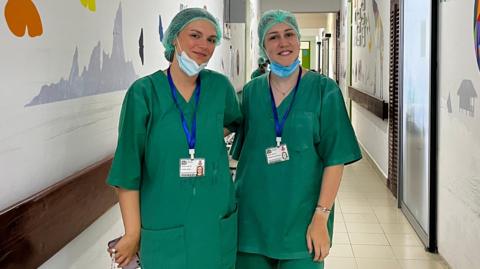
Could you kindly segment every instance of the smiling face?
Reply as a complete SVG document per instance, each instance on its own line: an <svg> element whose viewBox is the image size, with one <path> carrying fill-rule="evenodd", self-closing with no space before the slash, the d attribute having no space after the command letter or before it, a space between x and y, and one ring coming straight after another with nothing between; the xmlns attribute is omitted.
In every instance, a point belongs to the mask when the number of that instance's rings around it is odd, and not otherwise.
<svg viewBox="0 0 480 269"><path fill-rule="evenodd" d="M299 38L297 34L293 28L287 24L279 23L270 28L266 34L264 41L264 45L266 53L271 61L274 61L283 66L287 66L290 65L298 58L300 49L300 43Z"/></svg>
<svg viewBox="0 0 480 269"><path fill-rule="evenodd" d="M192 59L199 65L209 61L214 51L217 37L215 27L209 22L205 20L195 20L187 25L183 30L179 33L174 45L176 50L180 55L183 50Z"/></svg>

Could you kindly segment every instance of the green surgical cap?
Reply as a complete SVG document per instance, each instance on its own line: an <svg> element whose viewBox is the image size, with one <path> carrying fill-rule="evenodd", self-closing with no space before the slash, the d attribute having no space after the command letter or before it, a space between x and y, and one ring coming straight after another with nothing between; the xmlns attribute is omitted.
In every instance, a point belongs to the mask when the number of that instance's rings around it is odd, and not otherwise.
<svg viewBox="0 0 480 269"><path fill-rule="evenodd" d="M169 62L172 62L175 49L173 42L177 37L180 32L190 23L196 20L206 20L212 23L216 30L216 45L220 44L221 36L221 32L220 27L218 22L213 15L204 9L200 8L188 8L182 10L174 17L166 31L162 42L165 49L164 55Z"/></svg>
<svg viewBox="0 0 480 269"><path fill-rule="evenodd" d="M287 11L281 10L269 10L264 13L261 18L258 25L258 33L260 52L260 57L268 58L264 46L264 42L266 33L275 25L279 23L284 23L291 26L297 34L299 41L300 39L300 33L298 25L295 16L291 13Z"/></svg>
<svg viewBox="0 0 480 269"><path fill-rule="evenodd" d="M259 57L258 60L258 65L262 65L266 63L266 59L262 57Z"/></svg>

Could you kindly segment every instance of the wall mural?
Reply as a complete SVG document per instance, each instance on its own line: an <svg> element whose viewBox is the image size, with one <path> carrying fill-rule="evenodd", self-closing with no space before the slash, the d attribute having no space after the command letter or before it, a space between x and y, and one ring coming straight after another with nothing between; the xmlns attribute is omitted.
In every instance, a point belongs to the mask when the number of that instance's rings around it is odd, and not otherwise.
<svg viewBox="0 0 480 269"><path fill-rule="evenodd" d="M353 38L352 42L353 46L352 49L353 73L352 84L357 87L368 92L373 95L384 100L384 91L387 91L384 81L386 72L383 70L387 66L385 63L385 39L384 28L389 25L384 25L382 18L390 15L388 14L382 14L378 3L386 4L375 0L353 0L353 24L354 24L352 36Z"/></svg>
<svg viewBox="0 0 480 269"><path fill-rule="evenodd" d="M90 60L88 64L88 68L84 66L81 73L78 64L78 48L75 48L73 59L68 79L62 78L57 82L52 84L43 85L40 90L39 94L24 106L33 106L87 96L105 93L113 91L125 90L138 77L135 73L132 62L125 59L124 48L122 20L122 9L120 4L117 10L116 16L114 22L112 52L109 56L105 51L101 51L101 45L99 41L90 55ZM140 46L140 54L143 62L143 44ZM143 29L142 31L141 42L143 43Z"/></svg>
<svg viewBox="0 0 480 269"><path fill-rule="evenodd" d="M475 100L478 96L476 91L471 80L463 80L460 85L459 90L458 88L457 94L459 97L459 109L467 115L471 117L473 117L475 113Z"/></svg>
<svg viewBox="0 0 480 269"><path fill-rule="evenodd" d="M338 84L341 89L347 103L348 92L347 94L347 83L348 85L347 76L347 70L349 54L348 46L349 46L347 35L348 31L347 29L349 9L349 3L345 0L341 0L340 19L340 25L339 46L340 58L339 63L339 70L337 71L339 74L338 78L339 80Z"/></svg>
<svg viewBox="0 0 480 269"><path fill-rule="evenodd" d="M163 41L164 33L162 19L161 15L159 15L159 26L158 30L159 32L160 42L162 42Z"/></svg>
<svg viewBox="0 0 480 269"><path fill-rule="evenodd" d="M96 0L80 0L81 4L88 9L93 12L96 11Z"/></svg>
<svg viewBox="0 0 480 269"><path fill-rule="evenodd" d="M125 91L135 79L167 67L169 63L164 59L162 41L164 37L164 30L179 8L180 1L165 1L159 6L156 0L142 1L142 6L135 2L117 0L105 1L97 8L95 1L72 1L56 0L46 1L24 0L7 0L5 5L4 12L7 27L0 27L0 38L2 45L0 67L3 76L0 96L0 169L6 180L2 182L5 189L12 189L18 191L3 193L0 199L0 210L41 190L111 154L115 148L118 126L118 118ZM225 68L236 89L244 83L245 52L244 27L236 26L232 30L232 40L222 40L209 63L208 68L220 72ZM222 5L222 0L206 0L193 6L198 7ZM223 18L223 10L215 8L211 13L217 18ZM138 20L139 11L145 19ZM182 3L181 9L188 7Z"/></svg>
<svg viewBox="0 0 480 269"><path fill-rule="evenodd" d="M366 4L366 0L356 0L358 1L354 1L354 20L356 27L356 32L354 40L355 41L355 45L358 46L365 47L366 45L367 36L370 34L370 25L369 18L367 14Z"/></svg>
<svg viewBox="0 0 480 269"><path fill-rule="evenodd" d="M440 45L438 49L438 90L440 99L438 113L438 143L439 147L438 156L438 206L439 210L437 230L439 246L439 250L448 263L454 268L480 268L480 260L477 252L480 235L478 228L480 224L480 152L480 130L479 113L475 111L480 87L480 0L441 0L439 5L438 22L439 30L438 41ZM455 239L465 235L465 240L458 244Z"/></svg>
<svg viewBox="0 0 480 269"><path fill-rule="evenodd" d="M139 39L139 56L141 60L142 65L144 65L144 41L143 32L143 28L141 28L141 31Z"/></svg>
<svg viewBox="0 0 480 269"><path fill-rule="evenodd" d="M22 37L25 35L25 31L28 31L28 35L31 37L41 36L43 32L42 21L39 13L34 3L30 0L8 0L6 4L4 13L7 24L10 30L14 35L18 37Z"/></svg>
<svg viewBox="0 0 480 269"><path fill-rule="evenodd" d="M480 70L480 2L479 0L475 0L474 13L474 31L475 49L477 62L477 66Z"/></svg>

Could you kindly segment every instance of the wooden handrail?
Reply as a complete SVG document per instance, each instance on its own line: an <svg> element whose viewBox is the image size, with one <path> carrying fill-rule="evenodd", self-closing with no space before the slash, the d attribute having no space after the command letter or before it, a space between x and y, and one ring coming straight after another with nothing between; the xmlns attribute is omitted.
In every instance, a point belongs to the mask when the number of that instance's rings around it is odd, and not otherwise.
<svg viewBox="0 0 480 269"><path fill-rule="evenodd" d="M20 268L24 269L37 268L60 250L101 216L117 202L117 198L113 189L105 183L111 164L112 158L111 156L99 162L70 176L46 189L0 212L0 268Z"/></svg>

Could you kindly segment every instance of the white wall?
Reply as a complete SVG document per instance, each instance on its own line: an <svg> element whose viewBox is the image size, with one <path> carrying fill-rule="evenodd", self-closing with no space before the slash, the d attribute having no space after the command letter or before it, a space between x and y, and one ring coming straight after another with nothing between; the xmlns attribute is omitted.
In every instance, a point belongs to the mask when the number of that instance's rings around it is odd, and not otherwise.
<svg viewBox="0 0 480 269"><path fill-rule="evenodd" d="M474 14L474 1L449 1L440 3L439 10L439 71L438 75L439 87L439 106L438 113L439 121L438 132L439 138L438 161L438 246L439 252L453 268L458 269L480 268L480 259L478 253L480 245L480 120L478 95L480 87L480 70L477 64L477 56L475 52L477 45L475 41L478 37L473 28ZM477 95L473 100L472 104L477 110L470 114L459 101L458 91L463 82L464 88L472 86Z"/></svg>
<svg viewBox="0 0 480 269"><path fill-rule="evenodd" d="M342 0L341 6L340 17L340 37L339 35L340 43L340 48L336 48L340 50L340 70L336 70L339 74L339 85L341 89L344 96L346 103L350 103L348 101L347 86L350 85L350 78L349 80L350 72L350 59L349 55L350 51L350 27L347 26L350 25L350 20L349 11L350 3L346 0Z"/></svg>
<svg viewBox="0 0 480 269"><path fill-rule="evenodd" d="M261 0L261 8L262 12L273 9L280 9L287 10L293 12L305 12L309 13L316 12L336 12L340 10L340 0L320 0L322 1L315 0L298 0L294 1L284 0Z"/></svg>
<svg viewBox="0 0 480 269"><path fill-rule="evenodd" d="M246 74L246 81L250 80L251 73L258 68L259 49L258 40L258 22L260 18L261 14L260 9L260 0L250 0L246 2L247 7L246 28L246 45L245 43L246 51Z"/></svg>
<svg viewBox="0 0 480 269"><path fill-rule="evenodd" d="M389 22L390 10L389 1L370 0L353 0L352 29L352 86L376 96L381 99L388 101L389 71ZM354 105L352 108L352 121L359 141L377 165L385 177L388 175L388 120L383 121L366 110ZM365 33L365 43L358 45L356 39L358 33L355 19L355 11L359 9L359 1L364 1L366 5L364 13L368 22L368 29ZM373 4L375 1L378 6L379 16L375 19Z"/></svg>
<svg viewBox="0 0 480 269"><path fill-rule="evenodd" d="M329 40L329 72L328 76L333 79L335 80L336 78L335 76L337 71L336 70L336 51L337 47L336 30L336 14L334 13L329 13L327 17L327 26L325 30L326 32L331 34L331 36Z"/></svg>
<svg viewBox="0 0 480 269"><path fill-rule="evenodd" d="M295 17L296 17L299 28L306 28L313 29L326 28L327 24L327 18L329 13L294 13Z"/></svg>
<svg viewBox="0 0 480 269"><path fill-rule="evenodd" d="M94 223L56 254L39 267L39 269L58 269L109 268L111 264L111 259L106 251L107 247L107 242L119 236L123 235L123 224L121 220L120 208L117 204L108 211Z"/></svg>
<svg viewBox="0 0 480 269"><path fill-rule="evenodd" d="M53 0L36 4L43 22L43 35L33 38L27 36L17 37L10 32L4 20L0 20L0 37L2 41L0 68L2 75L0 98L0 169L2 173L2 185L0 189L0 210L5 208L42 190L71 174L108 156L115 149L119 108L122 101L125 90L134 78L127 82L123 87L110 92L56 102L31 106L26 106L41 90L42 86L60 83L63 78L68 81L72 68L75 49L78 48L78 67L80 76L83 69L89 65L92 52L99 43L100 49L97 62L100 67L102 53L112 54L114 19L121 2L122 25L120 45L125 56L125 62L122 66L131 69L137 77L154 72L160 68L166 68L167 64L159 38L159 14L162 18L164 31L180 6L180 1L161 2L152 0L146 1L139 5L129 1L97 1L96 11L92 12L83 7L79 2ZM209 68L222 72L230 65L229 49L231 42L224 39L209 63ZM203 7L205 3L209 11L219 18L223 18L223 0L211 0L209 1L189 1L189 6ZM141 64L138 51L140 31L143 27L144 34L145 64ZM116 77L116 70L102 75L106 79Z"/></svg>

